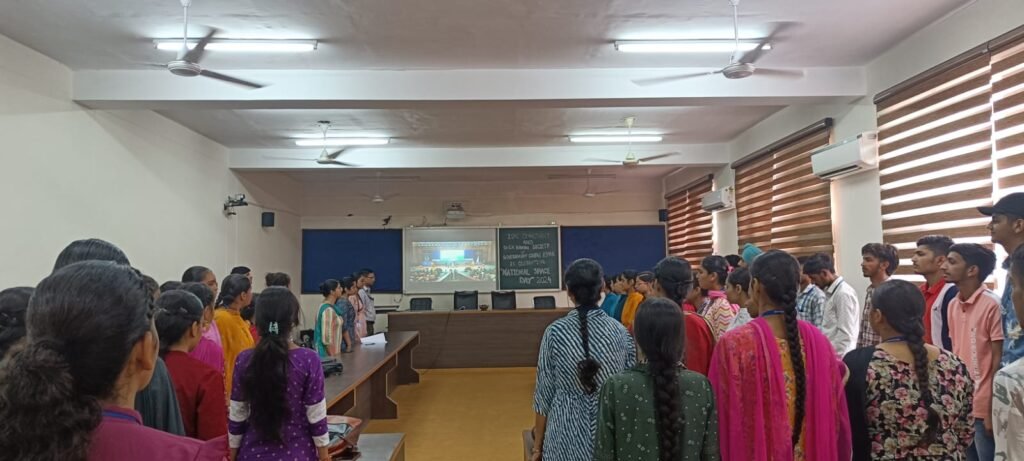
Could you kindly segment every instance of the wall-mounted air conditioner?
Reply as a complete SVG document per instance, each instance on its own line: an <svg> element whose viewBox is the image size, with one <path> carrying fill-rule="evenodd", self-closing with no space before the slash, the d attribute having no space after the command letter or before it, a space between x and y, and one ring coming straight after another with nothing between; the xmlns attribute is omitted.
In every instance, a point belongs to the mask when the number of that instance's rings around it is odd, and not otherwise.
<svg viewBox="0 0 1024 461"><path fill-rule="evenodd" d="M823 179L832 180L867 170L877 168L878 140L876 132L865 132L854 137L835 143L812 152L811 157L813 173Z"/></svg>
<svg viewBox="0 0 1024 461"><path fill-rule="evenodd" d="M720 211L733 208L735 204L734 203L733 188L731 187L724 188L712 191L703 196L701 200L701 206L703 210L710 212Z"/></svg>

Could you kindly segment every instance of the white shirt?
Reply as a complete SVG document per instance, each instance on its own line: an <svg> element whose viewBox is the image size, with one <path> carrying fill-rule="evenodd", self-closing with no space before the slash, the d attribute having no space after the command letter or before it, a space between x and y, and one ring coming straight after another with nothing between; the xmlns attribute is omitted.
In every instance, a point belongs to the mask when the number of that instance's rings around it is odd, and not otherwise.
<svg viewBox="0 0 1024 461"><path fill-rule="evenodd" d="M992 411L996 458L1008 460L1024 460L1024 358L1017 360L998 371L994 379L992 406Z"/></svg>
<svg viewBox="0 0 1024 461"><path fill-rule="evenodd" d="M859 331L861 311L856 291L850 284L846 283L843 277L837 277L831 285L824 290L827 297L824 308L822 330L833 346L837 354L842 356L854 349L856 345Z"/></svg>
<svg viewBox="0 0 1024 461"><path fill-rule="evenodd" d="M374 301L370 294L370 288L368 287L359 288L358 295L363 304L365 315L366 322L375 322L375 310Z"/></svg>

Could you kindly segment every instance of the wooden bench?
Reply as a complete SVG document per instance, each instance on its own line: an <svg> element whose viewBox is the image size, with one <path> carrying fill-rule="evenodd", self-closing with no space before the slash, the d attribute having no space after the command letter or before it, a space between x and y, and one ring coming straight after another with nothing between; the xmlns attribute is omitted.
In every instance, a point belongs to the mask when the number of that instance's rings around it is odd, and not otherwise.
<svg viewBox="0 0 1024 461"><path fill-rule="evenodd" d="M362 434L359 439L358 447L361 454L358 461L404 461L405 435L401 433L386 433L384 434Z"/></svg>
<svg viewBox="0 0 1024 461"><path fill-rule="evenodd" d="M354 352L340 355L339 359L345 368L341 374L327 377L325 381L325 392L329 414L357 417L367 422L371 419L394 419L398 417L398 406L390 397L391 392L399 385L419 383L419 374L412 366L414 348L419 344L419 334L415 332L386 332L387 345L376 345L358 346Z"/></svg>

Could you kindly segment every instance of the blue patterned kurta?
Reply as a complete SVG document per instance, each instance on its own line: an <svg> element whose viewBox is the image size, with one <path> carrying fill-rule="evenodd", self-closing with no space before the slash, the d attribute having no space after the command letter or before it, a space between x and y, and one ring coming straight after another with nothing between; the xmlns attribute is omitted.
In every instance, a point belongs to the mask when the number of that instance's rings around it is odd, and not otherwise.
<svg viewBox="0 0 1024 461"><path fill-rule="evenodd" d="M592 461L597 417L599 391L589 395L585 394L576 372L578 362L585 357L580 332L580 310L573 310L565 317L557 320L545 330L539 354L534 406L535 412L547 416L547 422L543 446L543 461ZM623 326L599 309L591 309L587 314L590 354L600 365L596 381L599 388L608 377L636 365L636 349L632 338Z"/></svg>
<svg viewBox="0 0 1024 461"><path fill-rule="evenodd" d="M1024 357L1024 331L1018 321L1012 298L1012 287L1009 274L1007 274L1005 287L1001 299L1001 309L1004 338L1001 365L1004 367L1023 357ZM1009 269L1009 259L1002 264L1004 268Z"/></svg>

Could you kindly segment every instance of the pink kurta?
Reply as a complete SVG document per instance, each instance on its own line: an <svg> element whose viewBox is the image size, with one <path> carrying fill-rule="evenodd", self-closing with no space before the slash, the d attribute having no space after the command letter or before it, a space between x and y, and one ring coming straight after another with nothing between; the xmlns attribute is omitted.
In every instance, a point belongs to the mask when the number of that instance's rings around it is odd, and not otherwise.
<svg viewBox="0 0 1024 461"><path fill-rule="evenodd" d="M190 356L210 366L222 375L224 374L225 370L224 356L220 333L216 323L212 322L205 332L204 331L199 343L195 349L189 353Z"/></svg>

